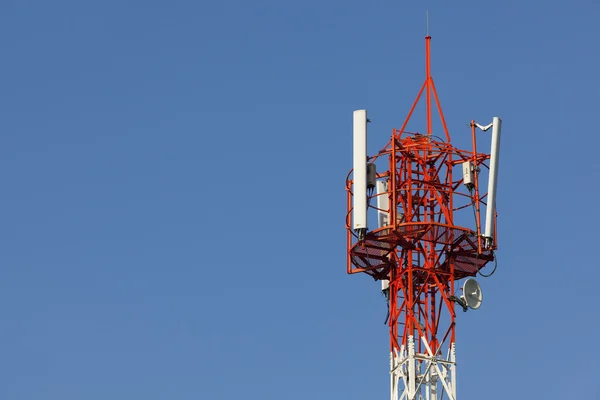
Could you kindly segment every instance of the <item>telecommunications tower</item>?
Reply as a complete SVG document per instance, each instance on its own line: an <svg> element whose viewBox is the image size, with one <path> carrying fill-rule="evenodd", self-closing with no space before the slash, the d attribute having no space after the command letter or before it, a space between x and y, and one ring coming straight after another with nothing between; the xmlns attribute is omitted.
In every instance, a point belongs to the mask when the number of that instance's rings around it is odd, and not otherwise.
<svg viewBox="0 0 600 400"><path fill-rule="evenodd" d="M420 400L457 399L456 386L457 373L456 312L479 308L482 298L480 286L474 278L488 263L496 261L494 252L497 248L496 197L501 121L497 116L486 126L470 121L472 150L461 150L453 146L430 70L430 36L426 36L426 78L401 129L393 129L390 141L375 155L367 157L367 110L355 110L353 117L353 169L346 179L347 199L347 273L365 273L380 281L388 304L388 320L390 336L390 384L391 400ZM426 103L426 132L407 132L407 124L423 96ZM491 135L491 149L488 155L477 150L478 130ZM432 113L435 106L443 128L438 133L432 130ZM378 221L369 227L368 221Z"/></svg>

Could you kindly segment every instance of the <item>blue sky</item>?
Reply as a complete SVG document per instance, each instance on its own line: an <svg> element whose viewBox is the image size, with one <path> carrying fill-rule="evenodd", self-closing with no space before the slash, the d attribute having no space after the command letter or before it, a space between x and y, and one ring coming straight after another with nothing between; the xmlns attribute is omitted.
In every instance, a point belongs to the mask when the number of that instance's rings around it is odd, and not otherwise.
<svg viewBox="0 0 600 400"><path fill-rule="evenodd" d="M351 114L356 108L370 109L370 150L384 146L393 127L399 128L424 78L425 9L429 7L432 42L432 71L453 138L457 144L469 134L466 125L472 118L486 123L496 114L504 119L499 180L499 267L494 277L482 281L484 304L479 311L458 315L459 396L464 399L600 397L600 385L596 377L600 328L597 296L598 156L597 116L600 61L598 50L600 5L592 1L463 1L459 2L345 1L4 1L0 15L2 54L0 87L2 199L0 292L1 398L6 400L203 399L372 399L388 397L388 344L384 302L374 281L345 274L344 179L351 166Z"/></svg>

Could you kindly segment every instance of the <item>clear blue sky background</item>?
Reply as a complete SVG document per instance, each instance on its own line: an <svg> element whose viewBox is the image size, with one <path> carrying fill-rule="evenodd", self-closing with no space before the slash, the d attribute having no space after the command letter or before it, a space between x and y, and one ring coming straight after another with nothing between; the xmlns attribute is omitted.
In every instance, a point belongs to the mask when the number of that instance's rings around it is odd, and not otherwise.
<svg viewBox="0 0 600 400"><path fill-rule="evenodd" d="M453 138L464 141L471 118L487 124L495 114L504 119L499 191L500 235L499 268L494 277L483 281L484 307L458 317L459 394L461 399L600 398L598 296L598 125L600 6L596 1L286 1L4 1L0 10L0 115L1 224L0 235L0 400L208 399L384 399L388 397L388 344L384 302L374 281L345 274L344 179L351 166L351 112L359 107L370 109L370 149L383 147L393 127L399 128L424 78L425 8L430 8L433 71Z"/></svg>

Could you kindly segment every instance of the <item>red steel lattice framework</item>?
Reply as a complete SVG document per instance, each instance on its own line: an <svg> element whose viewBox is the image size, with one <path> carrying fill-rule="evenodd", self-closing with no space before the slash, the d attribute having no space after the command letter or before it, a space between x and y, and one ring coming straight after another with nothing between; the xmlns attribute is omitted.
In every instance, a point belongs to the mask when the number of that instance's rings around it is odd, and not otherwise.
<svg viewBox="0 0 600 400"><path fill-rule="evenodd" d="M350 173L346 179L347 199L347 270L348 274L365 273L377 280L389 280L388 296L391 361L391 383L392 399L435 398L456 398L455 366L456 312L458 280L476 275L481 268L494 259L494 251L497 247L496 233L488 242L483 236L481 226L481 209L485 207L487 194L480 190L478 175L488 169L486 162L491 156L477 151L475 120L471 122L472 150L461 150L452 146L448 129L430 70L430 36L426 36L426 78L406 119L400 129L394 129L387 145L374 156L368 158L368 163L386 164L388 170L376 173L377 179L386 182L387 192L369 194L369 210L388 213L387 224L366 232L362 241L352 227L353 197L353 181ZM406 128L416 107L425 97L427 130L423 134L407 132ZM465 186L461 166L468 161L473 164L474 184ZM444 131L437 137L432 130L432 112L435 105ZM455 217L465 212L472 222L472 228L457 225ZM390 209L377 210L377 196L388 196Z"/></svg>

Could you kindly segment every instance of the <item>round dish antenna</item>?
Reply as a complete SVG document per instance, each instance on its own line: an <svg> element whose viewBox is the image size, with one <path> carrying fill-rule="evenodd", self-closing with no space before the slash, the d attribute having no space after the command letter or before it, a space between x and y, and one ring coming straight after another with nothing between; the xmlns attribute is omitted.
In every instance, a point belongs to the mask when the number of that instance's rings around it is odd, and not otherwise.
<svg viewBox="0 0 600 400"><path fill-rule="evenodd" d="M463 294L461 297L461 299L466 306L474 310L478 309L482 303L482 292L480 286L476 280L472 278L469 278L465 280L463 287Z"/></svg>

